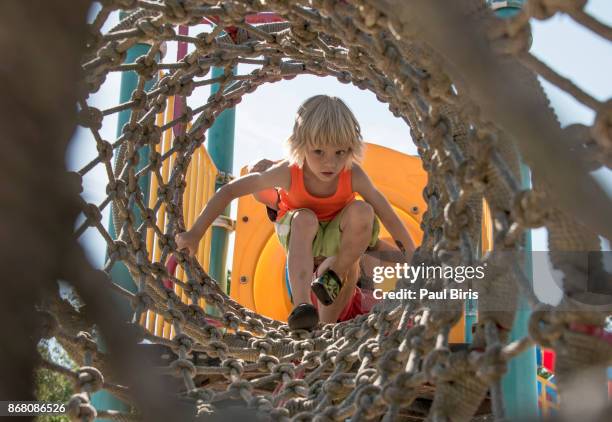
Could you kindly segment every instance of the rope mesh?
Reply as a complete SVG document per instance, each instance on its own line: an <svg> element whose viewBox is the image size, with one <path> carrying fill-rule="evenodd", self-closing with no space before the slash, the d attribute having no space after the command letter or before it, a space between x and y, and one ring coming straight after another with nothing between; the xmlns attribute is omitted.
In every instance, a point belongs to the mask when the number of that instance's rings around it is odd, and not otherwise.
<svg viewBox="0 0 612 422"><path fill-rule="evenodd" d="M71 420L93 420L96 416L119 420L163 418L160 401L173 412L164 415L221 415L228 403L240 405L264 420L296 421L437 420L467 421L484 412L504 419L500 382L511 359L534 344L553 348L558 354L558 377L563 406L570 407L578 399L562 392L576 370L612 364L612 346L591 329L603 326L609 311L584 306L576 297L585 291L583 265L563 258L566 251L600 251L598 234L610 237L611 202L589 177L588 171L612 163L612 102L598 101L529 53L530 18L543 19L562 12L609 41L611 29L583 12L585 1L536 0L512 20L500 21L479 0L425 1L232 0L221 2L202 0L105 0L89 29L78 102L77 123L90 131L98 156L71 177L76 186L95 168L104 167L108 197L99 205L79 200L85 223L75 231L78 237L93 227L107 243L109 257L103 271L94 272L74 246L66 253L74 258L65 278L74 283L87 304L79 314L50 294L37 318L45 323L42 338L56 337L81 368L73 372L48 362L44 364L73 378L78 391L67 404ZM417 300L379 303L370 313L342 323L326 325L314 332L290 331L286 325L257 314L226 296L195 259L177 251L173 235L185 226L182 203L189 165L217 116L263 84L290 79L303 74L329 76L371 91L408 125L430 179L423 193L429 208L423 218L424 239L413 259L412 265L488 265L488 278L474 286L479 292L479 320L470 349L456 350L448 343L449 329L462 315L456 301ZM521 271L524 229L545 227L549 230L551 262L566 275L564 298L557 307L541 304ZM538 81L538 74L598 113L592 127L561 128ZM110 72L136 71L137 87L129 101L102 111L87 104L87 96L100 88ZM500 253L480 256L478 243L483 197L487 201L494 224L494 251ZM91 404L91 393L105 388L134 405L131 411L97 411ZM136 363L134 344L143 338L171 350L152 368ZM533 310L528 337L508 342L521 294ZM112 143L100 137L103 120L124 110L132 111L128 123ZM146 331L138 325L146 311L154 311L173 327L170 340ZM191 52L177 63L159 63L155 58L169 42L189 43ZM108 274L116 263L125 264L137 286L135 295L118 286ZM396 288L444 290L457 285L446 279L418 279L415 284L400 279ZM216 82L221 87L205 104L191 109L184 99ZM179 381L168 394L125 375L127 370L155 384L169 374ZM106 316L114 302L109 292L129 298L134 314ZM165 110L170 97L182 102L182 112L160 126L155 117ZM201 34L179 35L176 25L195 26L206 19L218 25ZM519 153L533 170L533 189L521 189ZM274 11L284 22L252 25L245 16ZM100 31L111 12L120 9L132 12L106 34ZM138 43L150 44L150 52L127 64L126 51ZM147 204L142 181L149 177L155 180L157 201ZM164 263L173 254L185 275L182 280L168 273ZM111 204L116 240L103 225L101 211ZM93 322L109 340L108 353L98 346L90 329ZM233 74L231 69L242 62L257 66L249 74ZM163 283L169 279L184 289L184 301ZM147 249L146 232L154 232L159 253ZM173 129L172 145L160 152L163 133ZM132 321L116 337L110 323ZM211 66L226 68L221 76L210 78ZM492 91L491 78L505 86ZM138 154L148 146L147 162ZM202 300L217 312L206 312ZM164 223L156 221L163 210ZM469 51L459 47L471 42Z"/></svg>

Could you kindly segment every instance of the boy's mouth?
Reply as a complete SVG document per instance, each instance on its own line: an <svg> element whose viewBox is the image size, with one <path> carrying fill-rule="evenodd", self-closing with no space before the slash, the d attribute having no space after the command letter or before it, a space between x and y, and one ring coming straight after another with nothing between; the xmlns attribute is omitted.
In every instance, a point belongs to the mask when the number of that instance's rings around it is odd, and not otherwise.
<svg viewBox="0 0 612 422"><path fill-rule="evenodd" d="M333 172L325 171L320 173L324 174L323 175L327 176L331 176L335 173Z"/></svg>

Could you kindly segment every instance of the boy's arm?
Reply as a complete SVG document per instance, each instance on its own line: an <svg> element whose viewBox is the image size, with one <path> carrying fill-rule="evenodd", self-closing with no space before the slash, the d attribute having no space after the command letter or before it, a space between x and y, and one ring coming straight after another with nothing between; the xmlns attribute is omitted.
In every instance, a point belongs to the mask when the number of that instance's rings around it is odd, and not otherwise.
<svg viewBox="0 0 612 422"><path fill-rule="evenodd" d="M406 228L401 220L395 212L387 199L373 184L370 179L361 167L357 165L353 165L352 178L353 190L358 193L371 205L385 227L389 232L393 238L396 244L406 257L409 260L415 250L415 246Z"/></svg>
<svg viewBox="0 0 612 422"><path fill-rule="evenodd" d="M284 163L280 163L261 173L252 173L236 179L221 187L212 197L208 202L190 229L186 232L176 236L177 245L179 249L188 248L192 254L195 250L199 241L206 231L232 200L236 198L266 189L278 186L285 187L289 174L288 166Z"/></svg>

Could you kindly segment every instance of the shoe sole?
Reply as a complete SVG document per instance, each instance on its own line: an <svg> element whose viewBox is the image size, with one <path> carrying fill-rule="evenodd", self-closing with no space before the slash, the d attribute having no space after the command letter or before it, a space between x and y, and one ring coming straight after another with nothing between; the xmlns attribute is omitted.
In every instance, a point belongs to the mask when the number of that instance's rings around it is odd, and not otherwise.
<svg viewBox="0 0 612 422"><path fill-rule="evenodd" d="M290 317L288 320L289 329L293 330L302 329L310 331L316 327L319 323L319 319L318 315L315 310L315 312L311 314L307 314L292 318Z"/></svg>
<svg viewBox="0 0 612 422"><path fill-rule="evenodd" d="M312 283L311 285L311 289L315 295L323 305L328 306L332 304L333 300L329 295L322 283Z"/></svg>

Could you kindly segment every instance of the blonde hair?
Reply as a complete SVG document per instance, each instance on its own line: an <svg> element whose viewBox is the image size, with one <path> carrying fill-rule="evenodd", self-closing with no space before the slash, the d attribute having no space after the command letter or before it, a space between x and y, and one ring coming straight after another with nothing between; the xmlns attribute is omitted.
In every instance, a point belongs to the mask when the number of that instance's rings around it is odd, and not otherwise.
<svg viewBox="0 0 612 422"><path fill-rule="evenodd" d="M351 111L340 98L323 95L318 95L310 98L303 103L298 110L292 134L286 141L290 163L303 167L305 155L308 148L315 148L321 145L327 145L347 149L349 157L345 168L350 168L353 162L360 162L363 154L363 141L359 124Z"/></svg>

